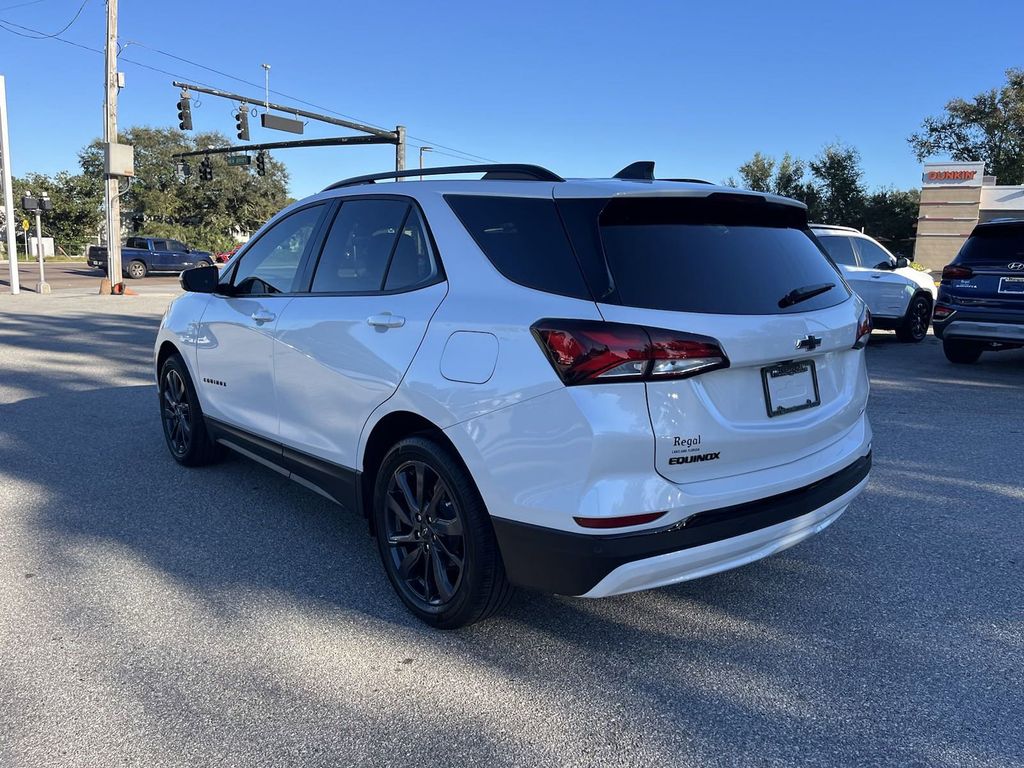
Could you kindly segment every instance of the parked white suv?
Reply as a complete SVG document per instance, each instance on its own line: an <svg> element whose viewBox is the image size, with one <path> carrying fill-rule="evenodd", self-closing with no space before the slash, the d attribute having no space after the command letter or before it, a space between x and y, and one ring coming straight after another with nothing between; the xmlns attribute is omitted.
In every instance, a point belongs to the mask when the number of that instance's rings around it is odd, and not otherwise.
<svg viewBox="0 0 1024 768"><path fill-rule="evenodd" d="M420 170L343 181L278 213L222 270L203 268L182 273L186 294L170 304L155 345L161 414L170 453L185 466L214 462L225 445L366 516L394 589L414 614L435 626L455 628L498 610L515 584L566 595L599 597L672 584L745 564L795 544L833 523L865 486L871 462L871 431L865 411L869 388L863 349L870 331L870 315L808 233L805 206L792 200L698 183L655 181L650 171L604 180L565 180L538 166L483 166L483 179L372 182L421 174Z"/></svg>
<svg viewBox="0 0 1024 768"><path fill-rule="evenodd" d="M937 289L932 274L913 269L906 258L897 258L874 239L852 228L832 225L812 224L811 229L839 267L850 285L868 304L876 328L895 331L898 339L903 342L920 342L926 337L937 294Z"/></svg>

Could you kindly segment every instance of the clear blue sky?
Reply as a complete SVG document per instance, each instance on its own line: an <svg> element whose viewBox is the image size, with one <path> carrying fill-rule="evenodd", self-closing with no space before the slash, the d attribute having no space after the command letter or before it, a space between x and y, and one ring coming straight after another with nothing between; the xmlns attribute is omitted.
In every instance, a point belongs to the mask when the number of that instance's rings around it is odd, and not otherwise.
<svg viewBox="0 0 1024 768"><path fill-rule="evenodd" d="M834 139L854 145L861 152L867 185L917 186L921 172L905 141L925 115L938 113L947 100L1001 84L1006 67L1023 65L1024 3L1005 0L979 6L976 18L961 16L971 3L710 2L456 2L432 3L314 0L299 2L248 2L121 0L121 40L126 58L231 91L258 96L263 90L160 54L155 48L256 83L262 83L261 61L272 64L271 88L383 127L406 124L415 144L439 143L491 159L541 163L564 175L607 175L636 159L656 159L659 175L724 179L756 151L808 158ZM54 40L29 40L0 30L0 73L7 75L14 173L77 169L77 151L101 132L103 59L99 54ZM286 150L275 153L292 171L292 194L302 197L341 177L391 168L394 150L386 147ZM121 124L176 125L176 93L168 76L124 61L127 84L121 95ZM80 0L0 0L0 19L52 33L73 17ZM79 20L61 37L82 45L103 48L104 0L89 0ZM210 98L194 111L195 127L234 134L230 103ZM291 138L254 127L253 141ZM307 136L332 135L331 128L309 125ZM428 154L428 165L458 162L453 158ZM416 147L410 146L409 165L417 163Z"/></svg>

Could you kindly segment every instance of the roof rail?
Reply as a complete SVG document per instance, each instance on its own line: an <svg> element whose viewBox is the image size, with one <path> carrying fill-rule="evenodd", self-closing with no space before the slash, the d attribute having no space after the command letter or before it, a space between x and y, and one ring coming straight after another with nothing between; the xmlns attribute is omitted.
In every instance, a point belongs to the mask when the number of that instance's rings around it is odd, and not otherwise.
<svg viewBox="0 0 1024 768"><path fill-rule="evenodd" d="M438 167L387 172L354 177L342 180L326 187L324 191L389 179L401 179L413 177L462 174L467 173L480 173L484 174L481 180L527 180L563 182L563 178L543 167L529 164L482 164L458 166Z"/></svg>
<svg viewBox="0 0 1024 768"><path fill-rule="evenodd" d="M661 180L665 181L687 183L703 184L710 185L714 185L714 183L710 181L704 179L694 178L670 178Z"/></svg>

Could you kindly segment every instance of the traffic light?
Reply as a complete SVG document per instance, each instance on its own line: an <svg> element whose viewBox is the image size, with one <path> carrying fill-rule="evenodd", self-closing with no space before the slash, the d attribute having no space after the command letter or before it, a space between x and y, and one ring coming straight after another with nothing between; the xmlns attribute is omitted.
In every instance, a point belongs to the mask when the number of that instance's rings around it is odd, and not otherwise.
<svg viewBox="0 0 1024 768"><path fill-rule="evenodd" d="M265 151L261 150L256 154L256 167L257 175L262 177L266 175L266 158L267 156Z"/></svg>
<svg viewBox="0 0 1024 768"><path fill-rule="evenodd" d="M249 141L250 139L248 120L249 116L247 105L241 104L236 114L236 130L238 139L244 141Z"/></svg>
<svg viewBox="0 0 1024 768"><path fill-rule="evenodd" d="M191 112L191 99L186 92L182 92L181 97L177 103L179 126L180 130L191 130L193 126Z"/></svg>
<svg viewBox="0 0 1024 768"><path fill-rule="evenodd" d="M199 166L199 176L201 181L213 181L213 171L212 164L208 157L203 159Z"/></svg>
<svg viewBox="0 0 1024 768"><path fill-rule="evenodd" d="M180 163L180 172L183 179L189 178L191 174L191 168L189 163L185 161Z"/></svg>

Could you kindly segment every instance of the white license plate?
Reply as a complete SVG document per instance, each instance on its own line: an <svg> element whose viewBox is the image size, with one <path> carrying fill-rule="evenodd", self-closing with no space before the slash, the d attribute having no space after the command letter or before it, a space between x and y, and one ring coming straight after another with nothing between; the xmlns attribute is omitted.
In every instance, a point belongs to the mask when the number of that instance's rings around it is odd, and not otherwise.
<svg viewBox="0 0 1024 768"><path fill-rule="evenodd" d="M785 362L762 368L762 376L767 415L773 417L821 405L814 361L807 361Z"/></svg>
<svg viewBox="0 0 1024 768"><path fill-rule="evenodd" d="M1016 277L1002 277L999 284L998 291L1000 293L1024 294L1024 277L1020 278Z"/></svg>

